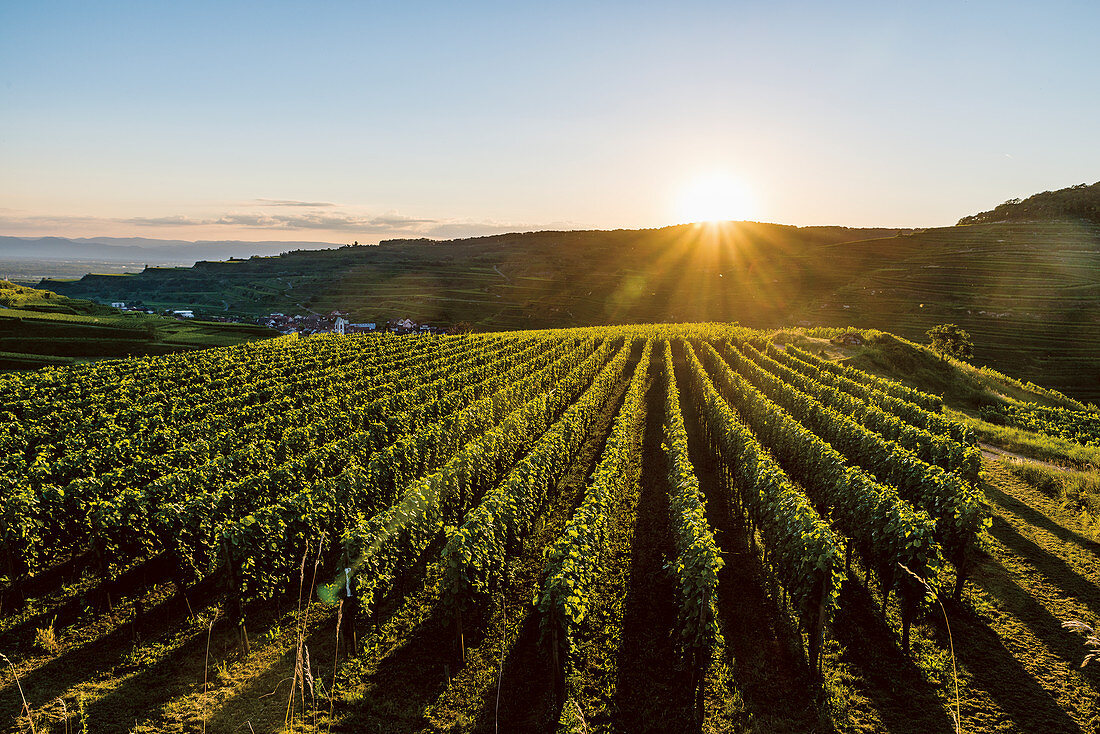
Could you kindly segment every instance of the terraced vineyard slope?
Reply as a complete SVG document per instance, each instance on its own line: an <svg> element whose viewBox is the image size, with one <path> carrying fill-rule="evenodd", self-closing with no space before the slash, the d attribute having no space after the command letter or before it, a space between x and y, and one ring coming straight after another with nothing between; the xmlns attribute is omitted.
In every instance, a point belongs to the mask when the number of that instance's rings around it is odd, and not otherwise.
<svg viewBox="0 0 1100 734"><path fill-rule="evenodd" d="M974 363L1052 387L1083 401L1100 402L1100 226L1093 221L1046 220L977 224L912 231L801 227L744 222L715 227L688 225L649 230L536 232L447 241L391 241L381 245L298 252L244 261L198 263L192 268L155 268L130 276L90 275L78 281L44 281L42 286L66 295L109 302L139 300L158 307L195 308L199 314L249 314L349 311L354 321L383 321L399 318L446 325L466 321L478 330L571 327L644 322L733 321L761 329L790 325L877 328L924 344L926 331L940 323L957 323L974 336Z"/></svg>

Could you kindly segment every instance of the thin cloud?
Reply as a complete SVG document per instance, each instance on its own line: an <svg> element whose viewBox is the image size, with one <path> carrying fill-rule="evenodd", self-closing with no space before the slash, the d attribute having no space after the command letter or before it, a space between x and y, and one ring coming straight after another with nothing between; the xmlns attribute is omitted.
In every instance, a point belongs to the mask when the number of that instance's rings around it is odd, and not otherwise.
<svg viewBox="0 0 1100 734"><path fill-rule="evenodd" d="M239 226L280 229L325 230L344 232L385 233L394 230L418 229L425 225L435 224L437 220L407 217L395 214L390 214L370 217L344 213L318 213L309 212L298 214L252 214L230 213L204 223Z"/></svg>
<svg viewBox="0 0 1100 734"><path fill-rule="evenodd" d="M102 224L114 220L91 216L79 215L33 215L0 213L0 227L59 227ZM0 211L18 211L9 209Z"/></svg>
<svg viewBox="0 0 1100 734"><path fill-rule="evenodd" d="M180 215L169 215L171 216L153 217L137 217L122 219L106 219L106 221L144 226L152 226L156 227L165 226L188 226L205 223L204 221Z"/></svg>
<svg viewBox="0 0 1100 734"><path fill-rule="evenodd" d="M113 228L123 225L144 229L230 228L275 232L300 231L327 232L359 238L377 236L381 238L400 237L426 237L436 239L448 239L542 229L570 229L575 227L558 222L546 226L509 222L460 220L406 216L394 211L372 215L336 210L327 207L322 211L314 211L303 205L297 212L292 205L290 211L232 211L213 216L199 217L178 214L146 217L127 217L123 218L53 215L30 215L0 210L0 232L5 228L33 229L44 234L56 234L58 229L77 227L87 230Z"/></svg>
<svg viewBox="0 0 1100 734"><path fill-rule="evenodd" d="M376 226L393 226L398 227L437 223L440 220L428 218L418 218L408 217L394 213L390 213L384 215L372 217L370 223Z"/></svg>
<svg viewBox="0 0 1100 734"><path fill-rule="evenodd" d="M307 207L311 208L330 207L337 206L333 203L329 202L315 202L291 200L256 198L249 206L266 206L289 207Z"/></svg>

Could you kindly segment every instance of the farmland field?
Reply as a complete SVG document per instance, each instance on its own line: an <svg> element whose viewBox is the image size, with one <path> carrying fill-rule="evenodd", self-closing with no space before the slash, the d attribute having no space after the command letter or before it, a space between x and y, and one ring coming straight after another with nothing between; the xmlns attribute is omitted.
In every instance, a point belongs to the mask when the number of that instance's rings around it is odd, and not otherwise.
<svg viewBox="0 0 1100 734"><path fill-rule="evenodd" d="M0 280L0 370L23 370L101 359L163 354L206 347L228 346L275 336L274 330L252 325L173 319L134 311L126 312L93 302L70 298Z"/></svg>
<svg viewBox="0 0 1100 734"><path fill-rule="evenodd" d="M608 327L440 337L318 336L0 376L0 651L11 661L0 691L0 725L11 731L187 731L893 731L964 731L1088 732L1100 723L1097 666L1078 667L1087 650L1060 622L1100 615L1100 567L1094 521L983 452L974 427L948 418L943 397L826 360L809 348L776 345L763 331L713 324ZM1071 411L1046 409L1045 430Z"/></svg>

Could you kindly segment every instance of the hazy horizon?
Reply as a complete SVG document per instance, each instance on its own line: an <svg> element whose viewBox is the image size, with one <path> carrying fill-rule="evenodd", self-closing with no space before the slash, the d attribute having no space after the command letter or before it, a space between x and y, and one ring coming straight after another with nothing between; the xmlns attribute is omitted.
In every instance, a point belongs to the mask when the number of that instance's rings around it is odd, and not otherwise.
<svg viewBox="0 0 1100 734"><path fill-rule="evenodd" d="M58 239L89 245L98 244L121 248L136 247L154 251L159 248L167 249L174 246L246 244L269 245L300 245L305 249L329 247L339 248L353 243L315 240L285 239L203 239L189 240L177 238L91 235L87 236L46 234L24 235L10 235L0 231L0 245L4 239L32 241L47 239ZM559 231L568 232L628 230L655 230L706 223L698 222L684 222L653 227L593 228L574 228L513 230L482 234L458 235L451 237L434 237L415 235L376 238L362 242L354 241L361 245L376 245L378 241L420 239L427 239L440 242L504 235ZM924 228L892 227L847 227L843 225L821 224L793 225L781 222L763 222L755 220L730 220L725 224L734 225L752 224L785 227L810 228L830 228L837 227L858 230L903 230Z"/></svg>
<svg viewBox="0 0 1100 734"><path fill-rule="evenodd" d="M10 236L110 237L196 240L367 242L400 237L448 238L545 229L653 228L701 218L731 218L804 226L941 227L1012 198L1098 179L1100 150L1091 142L1100 99L1087 93L1098 58L1092 39L1100 11L1093 3L924 3L917 5L775 3L764 5L695 2L671 4L401 4L262 5L196 3L178 7L125 2L107 8L77 3L5 4L0 11L0 231Z"/></svg>

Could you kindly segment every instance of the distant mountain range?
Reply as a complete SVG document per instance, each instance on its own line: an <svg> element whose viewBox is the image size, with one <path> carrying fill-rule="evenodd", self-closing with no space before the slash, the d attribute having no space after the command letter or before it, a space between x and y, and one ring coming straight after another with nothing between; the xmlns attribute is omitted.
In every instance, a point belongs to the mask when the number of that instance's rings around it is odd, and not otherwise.
<svg viewBox="0 0 1100 734"><path fill-rule="evenodd" d="M302 241L296 242L266 241L251 242L243 241L196 241L101 237L71 239L58 237L31 238L7 236L0 236L0 260L73 260L152 264L157 265L190 265L202 260L224 260L230 258L246 258L256 255L268 256L300 249L314 250L339 247L332 243Z"/></svg>

